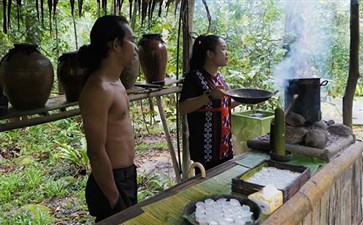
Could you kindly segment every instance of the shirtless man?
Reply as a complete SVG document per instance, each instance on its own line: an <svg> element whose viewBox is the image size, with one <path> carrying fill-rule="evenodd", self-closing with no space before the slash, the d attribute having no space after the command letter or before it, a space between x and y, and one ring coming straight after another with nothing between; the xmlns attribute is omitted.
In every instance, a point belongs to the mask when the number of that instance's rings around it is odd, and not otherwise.
<svg viewBox="0 0 363 225"><path fill-rule="evenodd" d="M82 66L88 68L90 74L83 88L79 102L87 144L87 153L90 160L92 172L89 177L86 188L86 200L91 215L96 217L96 223L132 205L137 203L136 168L134 164L135 145L134 140L134 135L129 114L129 100L126 91L119 78L122 71L131 64L136 55L133 32L124 17L116 16L103 16L96 21L91 31L91 45L83 46L79 51L79 59Z"/></svg>

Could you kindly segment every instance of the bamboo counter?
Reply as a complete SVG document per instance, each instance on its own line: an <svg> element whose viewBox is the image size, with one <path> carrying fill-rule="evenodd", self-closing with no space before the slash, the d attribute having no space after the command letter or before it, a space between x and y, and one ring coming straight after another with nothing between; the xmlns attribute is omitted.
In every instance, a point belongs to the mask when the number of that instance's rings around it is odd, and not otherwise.
<svg viewBox="0 0 363 225"><path fill-rule="evenodd" d="M362 158L363 144L360 142L356 142L343 151L340 155L335 158L328 163L320 166L309 180L302 186L298 192L276 211L268 217L263 217L261 224L264 225L322 225L326 224L347 225L357 225L361 223L362 219ZM108 218L96 224L99 225L117 225L121 224L130 225L159 225L163 224L176 225L189 224L183 217L183 211L186 204L197 199L208 195L219 194L231 194L231 180L235 177L249 169L239 163L244 160L251 164L251 168L268 157L254 157L255 153L249 152L214 168L208 171L205 179L197 176L183 182L159 194Z"/></svg>

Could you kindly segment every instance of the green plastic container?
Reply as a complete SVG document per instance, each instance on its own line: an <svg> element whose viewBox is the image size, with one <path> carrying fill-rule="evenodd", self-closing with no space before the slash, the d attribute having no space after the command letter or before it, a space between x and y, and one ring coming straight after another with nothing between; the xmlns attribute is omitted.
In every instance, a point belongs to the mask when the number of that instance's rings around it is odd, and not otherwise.
<svg viewBox="0 0 363 225"><path fill-rule="evenodd" d="M266 134L270 132L270 125L271 121L274 117L274 112L258 110L252 110L248 111L235 113L232 113L232 134L234 147L234 151L237 155L244 152L248 151L247 145L247 141L255 138L261 135Z"/></svg>

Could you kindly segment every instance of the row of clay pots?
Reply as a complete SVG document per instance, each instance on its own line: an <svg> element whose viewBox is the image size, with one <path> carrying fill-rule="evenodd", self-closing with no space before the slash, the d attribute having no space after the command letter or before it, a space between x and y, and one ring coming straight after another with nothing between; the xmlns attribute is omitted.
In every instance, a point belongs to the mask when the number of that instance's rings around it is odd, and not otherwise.
<svg viewBox="0 0 363 225"><path fill-rule="evenodd" d="M3 94L7 97L13 108L20 110L27 110L44 107L44 106L50 95L54 79L54 71L51 63L49 59L39 52L37 45L27 44L15 44L13 49L10 49L8 53L2 58L0 65L0 93L3 87ZM139 43L139 57L135 57L133 65L123 71L119 78L127 90L133 87L139 74L140 63L144 72L146 83L164 84L167 58L167 53L165 44L159 34L148 34L143 36ZM66 97L66 100L70 102L79 100L78 99L87 75L87 71L79 66L77 52L64 53L58 60L57 76ZM4 97L0 94L0 116L2 115L1 107Z"/></svg>

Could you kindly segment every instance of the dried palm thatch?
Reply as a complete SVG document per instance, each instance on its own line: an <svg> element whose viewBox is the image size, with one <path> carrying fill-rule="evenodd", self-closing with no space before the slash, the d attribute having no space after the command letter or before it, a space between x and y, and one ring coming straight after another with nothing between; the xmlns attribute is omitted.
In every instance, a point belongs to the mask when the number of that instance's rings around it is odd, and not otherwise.
<svg viewBox="0 0 363 225"><path fill-rule="evenodd" d="M151 20L155 10L158 6L158 16L162 16L161 15L163 11L168 11L169 7L174 3L176 9L182 0L129 0L129 11L130 19L132 16L133 8L137 7L136 11L141 17L141 22L143 23L147 17L147 19ZM3 30L6 34L10 26L10 19L12 16L12 9L15 8L17 15L18 25L18 29L20 25L19 21L21 13L22 0L2 0L3 18ZM112 4L113 14L120 14L122 6L123 6L124 0L97 0L98 14L100 16L102 10L105 14L109 13L107 11L108 2ZM58 0L47 0L47 3L49 15L49 22L51 27L52 18L56 13L57 8ZM44 23L44 12L45 8L44 4L44 0L36 0L35 5L36 10L38 19L41 19L43 25ZM83 7L83 0L77 0L78 6L78 15L81 16ZM69 0L72 16L74 16L75 6L75 0Z"/></svg>

